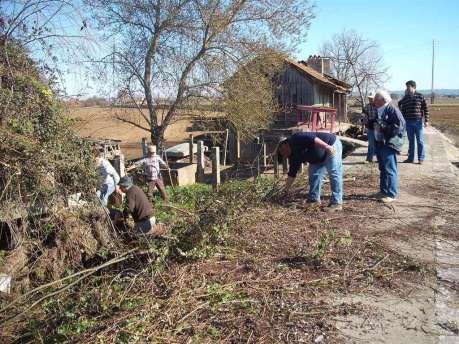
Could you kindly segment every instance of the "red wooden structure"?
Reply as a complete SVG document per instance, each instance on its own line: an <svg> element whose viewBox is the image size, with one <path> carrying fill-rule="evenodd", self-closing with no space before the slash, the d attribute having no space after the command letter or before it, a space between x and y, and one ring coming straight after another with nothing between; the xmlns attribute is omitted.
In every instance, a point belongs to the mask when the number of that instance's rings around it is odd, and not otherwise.
<svg viewBox="0 0 459 344"><path fill-rule="evenodd" d="M305 121L301 121L302 117L302 111L306 111L310 112L309 118L307 122L309 127L313 131L317 131L318 127L319 115L320 111L325 113L325 120L324 127L320 127L327 129L327 120L330 124L330 132L333 133L334 129L335 122L337 110L336 108L317 106L297 105L297 126L306 123Z"/></svg>

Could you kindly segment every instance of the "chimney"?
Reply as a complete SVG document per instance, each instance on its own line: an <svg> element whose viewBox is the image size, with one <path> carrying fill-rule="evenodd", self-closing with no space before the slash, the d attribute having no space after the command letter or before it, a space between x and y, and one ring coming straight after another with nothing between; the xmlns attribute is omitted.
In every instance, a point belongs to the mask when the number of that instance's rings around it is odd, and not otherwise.
<svg viewBox="0 0 459 344"><path fill-rule="evenodd" d="M318 72L322 74L326 74L330 75L331 71L331 62L330 58L326 57L322 57L318 55L312 55L314 56L309 55L307 62L308 67L309 66Z"/></svg>

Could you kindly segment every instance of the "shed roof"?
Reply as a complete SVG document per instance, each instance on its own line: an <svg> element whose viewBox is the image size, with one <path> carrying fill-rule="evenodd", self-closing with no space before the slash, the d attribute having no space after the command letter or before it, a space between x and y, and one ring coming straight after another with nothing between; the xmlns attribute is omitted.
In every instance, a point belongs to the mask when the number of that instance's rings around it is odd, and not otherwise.
<svg viewBox="0 0 459 344"><path fill-rule="evenodd" d="M326 74L323 74L310 67L303 61L296 62L296 61L286 58L286 62L300 72L305 74L315 79L321 83L325 85L335 89L336 92L342 93L346 93L350 92L352 88L351 85L332 77Z"/></svg>

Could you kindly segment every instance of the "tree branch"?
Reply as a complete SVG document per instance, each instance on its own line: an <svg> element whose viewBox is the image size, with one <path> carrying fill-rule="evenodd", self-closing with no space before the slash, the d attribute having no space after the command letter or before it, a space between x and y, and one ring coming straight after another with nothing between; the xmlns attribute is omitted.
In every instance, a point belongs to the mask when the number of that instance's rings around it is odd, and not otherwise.
<svg viewBox="0 0 459 344"><path fill-rule="evenodd" d="M121 117L122 116L116 115L115 117L116 119L128 124L132 125L143 130L150 132L150 128L145 127L132 121Z"/></svg>

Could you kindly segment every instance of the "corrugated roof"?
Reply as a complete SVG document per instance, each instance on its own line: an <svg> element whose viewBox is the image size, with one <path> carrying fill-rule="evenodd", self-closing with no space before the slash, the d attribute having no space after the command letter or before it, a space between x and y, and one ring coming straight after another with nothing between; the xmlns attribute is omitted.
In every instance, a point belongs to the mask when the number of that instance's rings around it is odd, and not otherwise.
<svg viewBox="0 0 459 344"><path fill-rule="evenodd" d="M332 77L325 74L320 73L311 67L307 66L305 62L297 62L293 60L286 58L286 62L301 72L302 72L313 78L326 85L336 89L339 92L347 93L351 90L351 86L342 81L336 79Z"/></svg>

